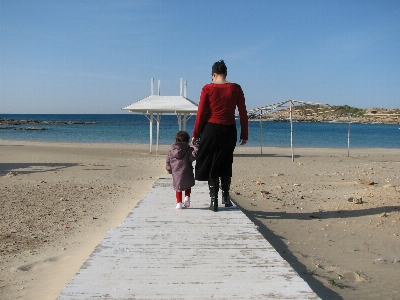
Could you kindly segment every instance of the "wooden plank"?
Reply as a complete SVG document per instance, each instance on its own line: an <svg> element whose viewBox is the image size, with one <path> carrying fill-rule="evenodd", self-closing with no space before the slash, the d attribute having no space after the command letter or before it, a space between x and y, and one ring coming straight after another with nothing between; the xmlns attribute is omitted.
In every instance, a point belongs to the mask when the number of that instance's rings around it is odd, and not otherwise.
<svg viewBox="0 0 400 300"><path fill-rule="evenodd" d="M192 188L191 207L180 210L175 208L175 193L172 187L172 180L169 175L159 179L148 193L131 212L122 224L108 233L59 296L58 300L81 299L269 299L319 299L306 283L261 235L254 224L236 207L228 208L222 207L218 213L212 212L208 209L209 202L208 189L205 183L199 182Z"/></svg>

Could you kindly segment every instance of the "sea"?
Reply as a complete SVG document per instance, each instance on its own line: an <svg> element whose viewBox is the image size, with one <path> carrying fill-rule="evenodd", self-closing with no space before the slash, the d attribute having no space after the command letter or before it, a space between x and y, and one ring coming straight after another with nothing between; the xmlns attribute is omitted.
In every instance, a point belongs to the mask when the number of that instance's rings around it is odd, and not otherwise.
<svg viewBox="0 0 400 300"><path fill-rule="evenodd" d="M55 121L65 122L65 124L45 124L4 126L0 126L0 140L28 141L65 142L90 143L117 143L150 144L150 123L148 118L142 114L125 113L127 114L0 114L0 118L20 120ZM292 136L290 122L249 121L249 146L277 147L291 147L291 138L295 147L338 148L347 148L349 144L351 148L400 148L400 124L392 124L329 123L315 122L293 122ZM159 130L159 145L168 145L174 142L175 134L179 129L176 115L162 115ZM193 115L186 124L186 132L192 133L195 119ZM44 128L44 130L13 130L18 127L31 127ZM153 144L156 144L156 122L153 122ZM76 124L72 122L86 122L90 124ZM237 122L238 131L240 131L239 121Z"/></svg>

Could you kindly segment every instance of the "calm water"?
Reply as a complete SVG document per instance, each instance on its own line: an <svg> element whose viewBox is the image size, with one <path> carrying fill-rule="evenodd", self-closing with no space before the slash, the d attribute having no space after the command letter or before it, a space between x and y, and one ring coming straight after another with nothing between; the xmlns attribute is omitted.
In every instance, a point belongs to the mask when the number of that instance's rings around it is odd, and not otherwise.
<svg viewBox="0 0 400 300"><path fill-rule="evenodd" d="M80 125L26 125L26 127L41 127L47 129L39 131L30 131L7 129L0 129L0 139L69 142L98 143L126 143L149 144L149 121L145 116L137 114L117 114L113 115L103 114L99 115L91 114L30 115L24 114L19 115L3 114L0 118L20 120L61 121L74 121L95 122L95 124ZM317 123L293 122L294 146L301 147L320 147L347 148L348 124L334 123ZM351 124L351 148L400 148L400 125L370 124ZM290 122L263 122L262 133L263 146L290 146ZM171 144L178 129L176 115L163 115L160 125L160 135L159 144ZM249 146L260 146L260 122L249 122ZM191 135L193 128L195 117L192 117L188 122L186 129ZM153 130L153 143L156 144L156 126L154 121Z"/></svg>

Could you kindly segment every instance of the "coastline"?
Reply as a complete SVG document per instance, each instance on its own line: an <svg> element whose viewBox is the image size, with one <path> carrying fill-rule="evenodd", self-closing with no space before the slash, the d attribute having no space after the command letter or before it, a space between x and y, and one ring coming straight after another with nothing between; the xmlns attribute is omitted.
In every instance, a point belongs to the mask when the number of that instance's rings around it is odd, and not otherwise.
<svg viewBox="0 0 400 300"><path fill-rule="evenodd" d="M234 155L234 172L232 180L231 197L259 227L260 231L277 250L307 281L313 289L328 296L331 289L346 299L397 298L400 294L396 279L399 270L400 226L400 189L398 149L352 149L348 158L346 148L295 148L295 162L291 161L290 147L263 147L264 154L260 155L260 147L236 147ZM117 143L75 143L12 141L0 140L1 161L0 166L0 187L4 216L1 226L1 241L0 294L2 299L54 299L75 273L107 231L119 225L160 175L165 174L165 155L169 149L169 145L161 145L158 154L149 154L149 145ZM362 203L355 202L362 198Z"/></svg>
<svg viewBox="0 0 400 300"><path fill-rule="evenodd" d="M395 108L391 109L377 108L355 108L347 105L341 106L317 105L311 105L307 104L305 105L294 105L292 112L292 119L301 122L316 122L339 123L347 123L372 124L378 123L379 124L400 124L400 110ZM290 108L283 109L263 114L255 109L256 110L251 110L251 119L261 119L265 121L289 121L290 117Z"/></svg>
<svg viewBox="0 0 400 300"><path fill-rule="evenodd" d="M33 124L24 124L12 126L8 129L0 129L0 135L2 139L7 140L54 142L89 143L111 143L115 144L126 143L148 144L150 139L149 121L143 115L129 114L115 115L26 115L27 120L32 119ZM291 145L291 132L293 132L293 139L295 147L309 147L342 148L347 147L350 133L350 142L351 148L400 148L399 131L397 124L373 124L351 123L351 131L350 124L338 122L334 123L322 122L295 122L292 129L287 122L254 122L249 122L249 142L246 146L257 147L261 144L270 147L286 147ZM165 115L160 124L159 145L170 145L172 140L178 129L175 115ZM47 122L62 122L58 125L41 125L34 123L39 121ZM187 124L186 128L189 133L193 130L193 117ZM156 144L156 127L153 123L153 144ZM23 119L25 115L12 115L15 120Z"/></svg>

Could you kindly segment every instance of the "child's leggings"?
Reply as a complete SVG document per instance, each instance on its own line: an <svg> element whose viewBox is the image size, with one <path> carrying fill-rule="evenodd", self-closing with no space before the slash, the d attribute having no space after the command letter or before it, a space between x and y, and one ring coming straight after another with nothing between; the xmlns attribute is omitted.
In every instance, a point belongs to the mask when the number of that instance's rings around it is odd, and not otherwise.
<svg viewBox="0 0 400 300"><path fill-rule="evenodd" d="M180 191L176 191L176 197L177 203L182 202L182 192ZM191 188L188 189L183 192L185 192L185 196L189 196L190 197L191 192Z"/></svg>

